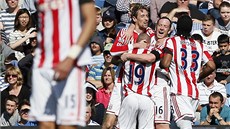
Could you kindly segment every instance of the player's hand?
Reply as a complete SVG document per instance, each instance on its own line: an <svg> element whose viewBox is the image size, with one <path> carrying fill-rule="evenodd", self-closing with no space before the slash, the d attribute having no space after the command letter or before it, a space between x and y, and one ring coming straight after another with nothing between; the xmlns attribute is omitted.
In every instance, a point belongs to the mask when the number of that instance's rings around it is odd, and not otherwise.
<svg viewBox="0 0 230 129"><path fill-rule="evenodd" d="M155 47L160 48L164 46L164 42L166 38L167 37L159 39L158 39L155 45Z"/></svg>
<svg viewBox="0 0 230 129"><path fill-rule="evenodd" d="M71 58L68 57L66 58L62 61L58 63L56 67L54 69L54 75L53 79L57 81L59 81L63 80L67 78L74 65L75 60Z"/></svg>
<svg viewBox="0 0 230 129"><path fill-rule="evenodd" d="M131 29L127 29L127 30L124 34L123 36L125 40L124 44L128 44L132 38L133 36L133 30Z"/></svg>
<svg viewBox="0 0 230 129"><path fill-rule="evenodd" d="M128 55L130 54L126 53L123 53L120 57L123 62L126 62L128 59Z"/></svg>

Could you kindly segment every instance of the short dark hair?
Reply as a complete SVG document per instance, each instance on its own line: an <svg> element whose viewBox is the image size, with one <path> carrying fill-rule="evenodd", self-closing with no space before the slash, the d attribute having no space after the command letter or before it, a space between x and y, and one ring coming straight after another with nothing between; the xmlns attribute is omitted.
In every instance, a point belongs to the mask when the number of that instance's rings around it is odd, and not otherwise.
<svg viewBox="0 0 230 129"><path fill-rule="evenodd" d="M223 7L230 7L230 3L226 1L224 1L220 4L219 9L219 10Z"/></svg>
<svg viewBox="0 0 230 129"><path fill-rule="evenodd" d="M8 100L12 101L16 103L17 106L19 102L19 101L18 97L14 95L9 95L5 100L5 105Z"/></svg>
<svg viewBox="0 0 230 129"><path fill-rule="evenodd" d="M222 94L218 92L213 92L209 97L209 101L211 96L212 97L215 98L220 97L220 100L222 104L224 100L224 99Z"/></svg>
<svg viewBox="0 0 230 129"><path fill-rule="evenodd" d="M20 111L22 107L22 106L26 105L30 106L30 102L26 99L25 99L20 103L19 104L18 110Z"/></svg>
<svg viewBox="0 0 230 129"><path fill-rule="evenodd" d="M199 34L194 34L190 37L193 38L195 40L201 40L199 41L203 42L203 39L201 35Z"/></svg>
<svg viewBox="0 0 230 129"><path fill-rule="evenodd" d="M133 7L131 11L131 18L136 17L137 17L138 11L143 9L149 12L149 8L145 5L139 4L141 3L136 3ZM132 22L133 22L133 21L132 20Z"/></svg>
<svg viewBox="0 0 230 129"><path fill-rule="evenodd" d="M229 43L229 39L228 35L224 34L223 34L219 35L219 37L217 38L218 44L219 46L219 44L226 43L226 42Z"/></svg>
<svg viewBox="0 0 230 129"><path fill-rule="evenodd" d="M203 21L207 21L211 20L213 23L214 25L215 23L215 19L212 15L208 14L209 15L205 15L204 19L201 21L205 22Z"/></svg>

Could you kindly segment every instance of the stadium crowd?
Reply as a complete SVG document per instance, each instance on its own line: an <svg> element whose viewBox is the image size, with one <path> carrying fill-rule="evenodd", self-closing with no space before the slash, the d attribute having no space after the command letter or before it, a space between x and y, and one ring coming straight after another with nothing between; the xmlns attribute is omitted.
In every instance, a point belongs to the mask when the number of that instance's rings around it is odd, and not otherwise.
<svg viewBox="0 0 230 129"><path fill-rule="evenodd" d="M166 63L162 63L167 54L172 55L169 43L173 38L187 32L186 39L192 37L192 41L200 43L204 46L211 58L209 60L214 62L215 68L208 75L203 78L195 79L195 90L199 91L198 96L194 97L188 93L190 98L199 100L194 108L194 115L191 120L193 125L230 125L230 17L230 0L95 0L96 20L97 27L96 30L88 43L92 54L91 63L85 66L86 74L84 87L86 92L86 124L102 126L103 129L110 129L120 127L121 129L125 128L125 120L133 118L137 123L132 126L128 125L126 127L135 128L146 128L151 126L141 126L141 119L147 118L145 113L141 118L140 113L135 114L135 110L130 107L126 107L124 103L128 105L127 96L136 97L143 99L144 107L146 103L156 100L153 112L148 114L153 114L153 120L157 129L170 129L169 124L175 120L178 124L181 119L185 117L172 115L170 112L177 112L175 105L176 98L173 94L177 94L170 89L176 80L172 80L170 65L167 67L163 64L172 63L168 59ZM1 104L1 126L37 126L38 122L29 119L31 89L33 85L31 80L33 64L33 60L36 52L36 47L41 44L36 40L39 36L39 10L35 0L1 0L0 5L0 78ZM154 86L152 91L142 91L134 89L129 83L134 83L139 87L146 88L142 81L146 79L159 78L160 83L154 82L148 84ZM188 21L177 23L183 16L188 16L192 19L191 30L187 31L185 27L189 26ZM149 70L142 67L151 64L151 67L158 63L159 67L156 71L146 74ZM208 60L206 60L201 63L200 69L201 73L206 64ZM192 55L192 57L182 56L181 59L189 58L198 59ZM142 96L132 96L133 91L134 92ZM161 99L157 98L156 94L162 94ZM194 81L191 78L187 78L186 82ZM151 99L145 100L143 96L147 96ZM146 51L139 52L139 49L147 49ZM135 76L136 81L133 81L131 76ZM186 70L184 64L180 68ZM177 124L181 128L185 126ZM187 85L185 82L181 85ZM128 73L125 69L129 69ZM184 95L181 91L180 95ZM174 108L169 106L172 104ZM132 109L133 113L129 112Z"/></svg>

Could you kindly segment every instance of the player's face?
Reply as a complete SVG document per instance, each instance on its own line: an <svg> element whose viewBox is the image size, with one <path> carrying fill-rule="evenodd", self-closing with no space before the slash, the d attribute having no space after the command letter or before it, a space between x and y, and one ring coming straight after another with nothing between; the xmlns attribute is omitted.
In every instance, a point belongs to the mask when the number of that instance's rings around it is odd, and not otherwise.
<svg viewBox="0 0 230 129"><path fill-rule="evenodd" d="M19 22L22 27L26 27L28 25L29 21L29 15L26 13L24 13L20 15L19 18Z"/></svg>
<svg viewBox="0 0 230 129"><path fill-rule="evenodd" d="M108 69L107 71L103 78L104 79L104 83L107 85L111 85L109 84L113 83L112 75L110 71Z"/></svg>
<svg viewBox="0 0 230 129"><path fill-rule="evenodd" d="M207 76L204 80L204 83L207 85L209 85L213 83L216 76L215 72L212 72L211 74Z"/></svg>
<svg viewBox="0 0 230 129"><path fill-rule="evenodd" d="M6 0L6 2L9 8L16 8L18 5L18 0Z"/></svg>
<svg viewBox="0 0 230 129"><path fill-rule="evenodd" d="M222 19L223 19L224 22L228 23L230 20L230 8L228 7L222 7L220 10L220 14Z"/></svg>
<svg viewBox="0 0 230 129"><path fill-rule="evenodd" d="M215 98L211 96L210 97L209 104L210 108L215 108L220 109L223 105L220 100L220 97L215 97Z"/></svg>
<svg viewBox="0 0 230 129"><path fill-rule="evenodd" d="M224 50L224 51L228 51L229 49L229 43L225 42L227 43L222 43L218 45L220 46L218 46L221 51Z"/></svg>
<svg viewBox="0 0 230 129"><path fill-rule="evenodd" d="M135 24L138 28L142 30L142 29L146 29L148 27L149 15L148 11L144 9L140 10L138 10L137 17L136 18L134 17L133 19L135 23Z"/></svg>
<svg viewBox="0 0 230 129"><path fill-rule="evenodd" d="M156 27L156 35L158 39L161 39L167 37L170 30L170 21L167 19L160 19L158 22L157 26Z"/></svg>
<svg viewBox="0 0 230 129"><path fill-rule="evenodd" d="M5 75L7 76L7 80L10 85L13 85L17 83L18 77L16 74L8 74L10 75Z"/></svg>
<svg viewBox="0 0 230 129"><path fill-rule="evenodd" d="M6 103L6 112L9 114L13 114L14 112L17 108L17 106L15 102L10 100L7 100Z"/></svg>
<svg viewBox="0 0 230 129"><path fill-rule="evenodd" d="M21 108L20 113L21 119L26 120L28 120L29 116L29 114L30 106L28 105L23 105Z"/></svg>
<svg viewBox="0 0 230 129"><path fill-rule="evenodd" d="M215 27L213 22L210 20L206 21L203 21L202 24L202 28L203 26L202 31L203 32L205 36L207 36L211 35L214 30L214 26Z"/></svg>

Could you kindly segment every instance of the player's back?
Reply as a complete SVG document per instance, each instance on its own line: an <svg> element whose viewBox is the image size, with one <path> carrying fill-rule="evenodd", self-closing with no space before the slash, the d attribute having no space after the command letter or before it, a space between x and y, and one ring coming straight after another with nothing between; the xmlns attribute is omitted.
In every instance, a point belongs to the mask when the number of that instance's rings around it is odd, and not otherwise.
<svg viewBox="0 0 230 129"><path fill-rule="evenodd" d="M39 12L40 24L39 28L40 32L38 34L38 43L39 43L37 51L36 49L35 63L35 67L42 67L51 68L64 59L67 55L69 49L73 43L76 43L81 31L80 14L80 8L79 1L77 0L61 0L53 1L55 0L50 1L46 0L37 0L39 4L38 6Z"/></svg>
<svg viewBox="0 0 230 129"><path fill-rule="evenodd" d="M169 68L170 72L170 76L172 84L171 91L172 93L179 94L192 97L193 98L198 98L197 81L200 71L203 60L205 64L211 57L203 46L202 44L190 38L185 40L183 36L174 36L176 37L168 38L166 46L170 49L171 49L173 55L171 63Z"/></svg>
<svg viewBox="0 0 230 129"><path fill-rule="evenodd" d="M154 83L155 83L155 73L156 63L147 63L149 64L144 63L136 62L138 61L128 60L130 61L126 61L124 65L124 73L122 81L123 81L124 86L125 96L129 95L128 94L135 93L142 94L140 95L152 96ZM131 51L129 51L129 53L138 54L144 54L149 53L152 48L148 48L150 49L134 49Z"/></svg>

